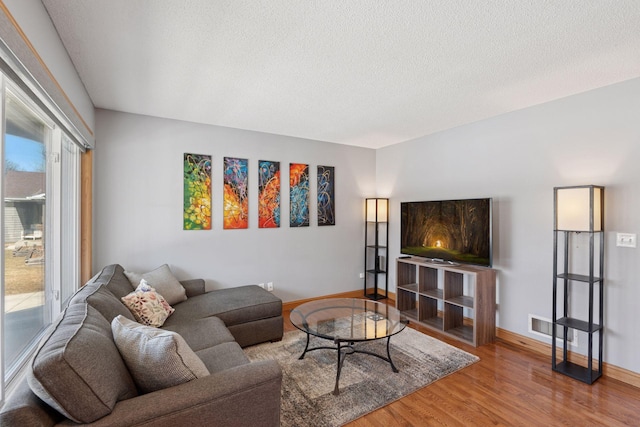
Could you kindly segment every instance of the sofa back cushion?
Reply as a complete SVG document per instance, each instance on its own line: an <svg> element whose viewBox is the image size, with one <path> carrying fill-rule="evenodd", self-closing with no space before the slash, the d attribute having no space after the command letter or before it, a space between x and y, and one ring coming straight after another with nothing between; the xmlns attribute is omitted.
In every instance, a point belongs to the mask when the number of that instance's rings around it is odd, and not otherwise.
<svg viewBox="0 0 640 427"><path fill-rule="evenodd" d="M113 340L110 323L95 309L86 303L76 303L68 306L43 340L33 359L31 368L28 373L28 382L33 392L45 402L73 421L80 423L90 423L110 413L117 401L124 400L138 395L136 387Z"/></svg>
<svg viewBox="0 0 640 427"><path fill-rule="evenodd" d="M93 282L89 282L75 293L70 300L69 305L80 303L87 303L94 308L109 322L118 315L122 315L134 321L134 316L130 311L108 288L106 284Z"/></svg>
<svg viewBox="0 0 640 427"><path fill-rule="evenodd" d="M124 268L118 264L113 264L105 267L88 282L87 285L94 283L102 285L106 285L109 290L119 299L133 291L135 288L124 274Z"/></svg>

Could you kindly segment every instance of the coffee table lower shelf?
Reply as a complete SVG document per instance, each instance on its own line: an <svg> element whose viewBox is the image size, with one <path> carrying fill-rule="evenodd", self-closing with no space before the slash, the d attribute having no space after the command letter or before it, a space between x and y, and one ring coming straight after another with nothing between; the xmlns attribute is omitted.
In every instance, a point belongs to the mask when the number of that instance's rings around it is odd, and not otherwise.
<svg viewBox="0 0 640 427"><path fill-rule="evenodd" d="M386 337L387 341L386 350L387 348L387 357L379 354L364 350L359 350L355 348L356 342L337 339L333 340L336 346L321 346L309 348L311 334L307 333L307 340L305 348L299 359L304 359L307 352L325 349L337 351L337 367L335 387L333 393L335 395L339 395L339 383L342 367L346 356L354 353L367 354L383 360L389 363L394 373L398 373L399 371L394 364L391 358L390 349L390 342L391 336ZM320 337L316 337L320 339L327 339Z"/></svg>

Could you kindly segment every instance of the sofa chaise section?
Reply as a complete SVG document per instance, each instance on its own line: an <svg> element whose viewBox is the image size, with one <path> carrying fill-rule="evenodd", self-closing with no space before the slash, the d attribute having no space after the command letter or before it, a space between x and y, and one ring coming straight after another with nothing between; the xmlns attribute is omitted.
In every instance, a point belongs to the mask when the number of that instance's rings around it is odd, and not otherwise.
<svg viewBox="0 0 640 427"><path fill-rule="evenodd" d="M222 289L211 292L206 292L190 297L185 301L179 304L180 308L166 320L164 328L171 329L177 324L183 323L186 318L202 319L214 316L221 319L239 344L243 347L263 342L280 340L283 334L282 301L268 292L256 285L250 285L234 288Z"/></svg>

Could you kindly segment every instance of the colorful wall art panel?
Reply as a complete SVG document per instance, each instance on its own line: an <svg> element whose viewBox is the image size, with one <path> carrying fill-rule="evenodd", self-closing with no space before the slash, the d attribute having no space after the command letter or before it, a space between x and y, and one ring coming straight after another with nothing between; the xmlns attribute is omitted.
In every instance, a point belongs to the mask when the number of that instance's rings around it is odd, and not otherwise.
<svg viewBox="0 0 640 427"><path fill-rule="evenodd" d="M223 229L244 229L248 228L248 160L229 157L224 157L224 167L223 180L224 184L223 207Z"/></svg>
<svg viewBox="0 0 640 427"><path fill-rule="evenodd" d="M259 228L278 228L280 225L280 162L260 160L259 165L258 205L258 220Z"/></svg>
<svg viewBox="0 0 640 427"><path fill-rule="evenodd" d="M335 168L331 166L319 166L317 168L317 218L319 226L331 225L335 225Z"/></svg>
<svg viewBox="0 0 640 427"><path fill-rule="evenodd" d="M309 166L306 164L290 163L290 227L302 227L309 226L309 206L310 202L309 197Z"/></svg>
<svg viewBox="0 0 640 427"><path fill-rule="evenodd" d="M212 156L206 155L184 153L183 161L184 173L183 183L184 187L183 196L183 230L211 230L211 168Z"/></svg>

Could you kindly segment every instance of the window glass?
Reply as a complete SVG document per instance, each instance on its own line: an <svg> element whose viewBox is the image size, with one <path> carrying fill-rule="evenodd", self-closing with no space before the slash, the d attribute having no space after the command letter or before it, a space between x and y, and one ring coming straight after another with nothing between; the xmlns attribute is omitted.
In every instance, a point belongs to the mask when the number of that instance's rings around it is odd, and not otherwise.
<svg viewBox="0 0 640 427"><path fill-rule="evenodd" d="M4 197L3 204L2 226L4 239L4 262L2 268L2 279L4 295L3 361L5 369L5 377L11 375L28 353L34 341L49 322L49 312L46 304L45 259L47 216L47 143L51 129L41 117L15 94L8 90L5 93L4 151L2 184Z"/></svg>

